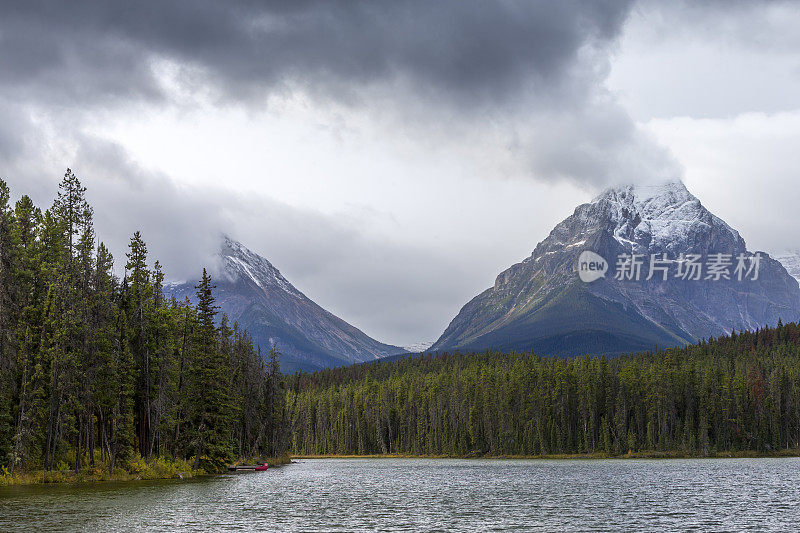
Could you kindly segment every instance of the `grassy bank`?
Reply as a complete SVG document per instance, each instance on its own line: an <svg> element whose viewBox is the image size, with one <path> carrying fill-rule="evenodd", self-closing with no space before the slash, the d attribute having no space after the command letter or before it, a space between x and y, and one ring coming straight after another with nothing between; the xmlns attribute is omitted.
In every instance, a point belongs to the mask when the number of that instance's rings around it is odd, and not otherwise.
<svg viewBox="0 0 800 533"><path fill-rule="evenodd" d="M727 451L713 452L707 455L688 454L680 451L640 451L617 455L603 453L573 454L523 455L497 455L474 453L466 455L424 455L402 454L380 454L358 455L336 454L300 455L292 455L291 459L358 459L371 458L444 459L549 459L674 459L733 458L765 458L800 457L800 447L772 452L761 452L753 450Z"/></svg>
<svg viewBox="0 0 800 533"><path fill-rule="evenodd" d="M194 470L186 460L160 457L149 460L138 457L133 460L115 467L112 474L108 465L98 463L93 467L88 466L77 472L73 469L69 469L66 464L62 463L52 470L15 471L12 475L7 469L0 470L0 485L14 485L60 483L123 481L179 478L184 480L204 472Z"/></svg>
<svg viewBox="0 0 800 533"><path fill-rule="evenodd" d="M0 486L63 483L106 482L110 481L114 482L165 479L188 479L203 475L212 475L202 469L193 469L190 461L161 457L148 460L138 457L124 465L117 466L111 474L109 466L99 463L94 467L85 467L78 472L71 470L63 463L56 469L49 471L42 470L22 471L17 471L12 474L6 469L0 469ZM260 464L266 462L273 466L281 466L291 463L291 457L288 454L275 458L242 459L232 464Z"/></svg>

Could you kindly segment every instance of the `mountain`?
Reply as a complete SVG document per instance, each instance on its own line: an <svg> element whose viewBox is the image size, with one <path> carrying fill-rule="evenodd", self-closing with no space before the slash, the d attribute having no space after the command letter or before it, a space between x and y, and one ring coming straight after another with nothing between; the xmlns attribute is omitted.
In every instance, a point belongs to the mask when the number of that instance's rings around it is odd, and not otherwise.
<svg viewBox="0 0 800 533"><path fill-rule="evenodd" d="M791 275L800 282L800 249L799 250L786 252L780 255L776 255L775 259L782 263L790 275Z"/></svg>
<svg viewBox="0 0 800 533"><path fill-rule="evenodd" d="M384 344L371 338L355 327L322 308L297 289L266 259L254 253L238 242L226 236L215 259L217 265L211 269L216 287L214 294L221 311L227 314L231 322L236 321L252 335L255 344L265 351L275 345L281 354L281 368L285 373L300 370L308 371L374 360L382 357L407 352L404 348ZM195 302L195 282L183 282L166 285L165 291L179 299L186 297Z"/></svg>
<svg viewBox="0 0 800 533"><path fill-rule="evenodd" d="M800 287L779 262L760 252L756 281L754 271L743 279L706 279L707 269L698 281L675 278L679 268L686 270L687 262L678 262L682 254L700 254L707 262L717 253L730 254L735 267L740 253L747 265L756 262L739 233L704 207L678 180L652 185L627 186L608 189L591 202L577 207L573 214L556 226L545 240L538 244L530 257L499 274L493 286L474 298L461 309L431 350L532 349L541 354L565 355L584 354L613 354L686 344L702 338L728 333L800 318ZM644 258L643 272L648 275L651 254L667 254L667 281L657 269L652 280L615 279L617 257L640 253ZM607 275L589 283L579 280L577 259L587 250L606 260Z"/></svg>
<svg viewBox="0 0 800 533"><path fill-rule="evenodd" d="M426 352L432 346L433 342L431 341L423 341L411 344L403 347L408 353L415 353L417 354L422 352Z"/></svg>

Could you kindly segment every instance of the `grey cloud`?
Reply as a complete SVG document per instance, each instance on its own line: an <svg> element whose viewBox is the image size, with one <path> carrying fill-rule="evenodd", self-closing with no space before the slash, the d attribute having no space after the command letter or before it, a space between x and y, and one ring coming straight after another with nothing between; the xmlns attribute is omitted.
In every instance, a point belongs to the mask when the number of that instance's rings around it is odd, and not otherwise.
<svg viewBox="0 0 800 533"><path fill-rule="evenodd" d="M187 105L164 86L160 68L169 67L182 89L210 94L218 105L263 105L270 96L300 91L326 105L328 99L375 114L386 113L408 137L446 146L468 131L470 151L489 161L495 145L537 179L572 180L594 187L614 179L672 168L669 158L639 135L632 122L602 87L608 68L608 49L620 32L631 8L631 1L512 1L490 2L451 0L436 2L208 2L3 2L0 6L0 100L0 124L0 170L17 194L29 192L41 206L50 203L65 166L71 166L89 187L99 230L121 265L129 235L141 229L153 257L162 260L172 278L187 278L209 260L220 231L229 232L269 258L301 289L324 306L384 341L433 340L469 296L492 280L485 276L502 265L491 265L491 254L474 253L468 268L462 265L463 252L445 246L433 251L366 236L354 221L289 207L266 198L246 198L231 191L188 189L130 159L123 147L88 134L86 125L95 113L129 111L131 106ZM34 108L74 152L58 154L26 112ZM653 152L652 163L626 171L639 146Z"/></svg>
<svg viewBox="0 0 800 533"><path fill-rule="evenodd" d="M167 177L148 173L126 159L124 149L100 141L85 160L81 154L76 159L75 172L88 189L87 195L94 208L98 236L114 254L117 272L121 274L130 235L139 230L148 245L150 261L160 260L169 280L195 280L204 266L214 269L212 254L218 249L222 230L270 260L299 289L327 309L383 341L399 343L437 338L466 296L464 287L481 288L486 283L485 274L496 269L491 257L476 257L469 270L462 268L462 257L456 250L444 248L433 251L420 247L368 236L359 229L361 221L293 207L262 196L244 195L221 189L188 189L177 185ZM54 167L31 178L8 178L15 197L35 191L47 191L33 196L38 205L45 208L53 201L63 169Z"/></svg>
<svg viewBox="0 0 800 533"><path fill-rule="evenodd" d="M379 213L365 211L357 215L327 215L311 210L292 207L261 195L240 193L220 188L182 187L165 175L140 167L121 145L77 131L71 139L78 148L66 158L48 156L46 137L37 135L37 125L24 113L14 113L12 122L0 123L0 139L6 130L13 132L12 138L31 140L17 143L10 156L0 152L0 176L8 182L15 198L28 193L42 209L51 205L66 167L70 165L87 188L87 197L94 207L97 235L114 253L116 270L121 275L130 236L140 230L148 245L150 261L160 260L169 280L195 279L204 265L213 268L213 257L224 231L273 262L289 280L319 304L383 341L398 343L435 339L470 292L482 288L497 267L489 254L479 254L467 269L463 268L462 256L454 246L432 250L365 234L361 228Z"/></svg>
<svg viewBox="0 0 800 533"><path fill-rule="evenodd" d="M569 180L592 187L598 188L614 183L628 183L675 178L683 175L684 170L671 154L638 128L624 111L612 101L573 109L569 113L563 112L546 114L538 119L536 127L526 130L517 150L527 152L517 157L527 161L534 175L553 180Z"/></svg>
<svg viewBox="0 0 800 533"><path fill-rule="evenodd" d="M437 2L158 2L42 2L6 3L0 23L0 67L4 83L48 93L53 98L85 102L117 97L162 98L151 64L156 58L203 68L227 97L238 98L260 94L286 83L310 84L313 90L325 91L329 85L337 90L404 76L421 89L444 93L448 98L461 97L494 100L525 89L548 93L559 81L583 45L608 42L617 35L629 11L629 1L561 2L538 1L470 2L452 0Z"/></svg>
<svg viewBox="0 0 800 533"><path fill-rule="evenodd" d="M0 97L18 102L29 102L45 108L50 115L64 115L65 128L80 129L82 119L98 108L126 107L136 103L192 105L187 94L206 93L221 102L263 106L273 96L299 91L313 96L323 104L329 99L364 110L369 115L394 115L403 128L426 132L432 143L447 144L462 131L483 132L500 123L491 140L476 135L473 142L485 145L495 141L510 147L503 155L536 179L568 179L594 188L630 178L622 152L629 146L644 146L653 154L660 152L636 132L633 123L602 87L608 68L608 49L621 31L634 0L580 1L516 1L488 2L453 0L436 2L349 2L327 1L279 2L162 2L156 3L32 2L4 5L0 22L0 48L10 52L0 55ZM651 160L654 174L668 174L677 167L663 150ZM165 68L181 90L178 97L163 85ZM414 114L421 118L411 125L409 117ZM586 118L585 124L577 124L574 117ZM554 125L551 116L563 117Z"/></svg>
<svg viewBox="0 0 800 533"><path fill-rule="evenodd" d="M11 157L22 150L22 141L18 136L18 132L14 131L13 124L18 124L23 120L16 112L8 107L0 104L0 124L6 125L0 128L0 159L6 159Z"/></svg>
<svg viewBox="0 0 800 533"><path fill-rule="evenodd" d="M690 40L697 39L700 34L704 40L720 42L745 49L768 51L795 54L800 46L800 34L796 30L795 18L798 5L795 0L674 0L670 2L655 0L637 0L637 11L647 14L653 38L682 38ZM709 31L709 21L713 21L713 31Z"/></svg>
<svg viewBox="0 0 800 533"><path fill-rule="evenodd" d="M797 108L797 96L800 92L800 34L797 30L800 19L800 4L795 1L672 1L640 0L627 24L621 50L608 84L623 92L628 110L640 121L677 116L718 119L748 112L774 113Z"/></svg>

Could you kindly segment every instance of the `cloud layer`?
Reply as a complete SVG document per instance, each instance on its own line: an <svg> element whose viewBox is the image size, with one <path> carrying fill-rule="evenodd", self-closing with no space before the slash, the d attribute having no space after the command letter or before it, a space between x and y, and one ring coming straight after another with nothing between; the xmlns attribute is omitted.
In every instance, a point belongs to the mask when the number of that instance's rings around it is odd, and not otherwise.
<svg viewBox="0 0 800 533"><path fill-rule="evenodd" d="M680 176L684 167L658 142L675 143L683 164L696 160L665 128L693 122L651 122L659 110L724 110L745 99L724 88L686 90L686 74L661 91L647 79L668 80L671 57L651 42L667 42L669 50L684 50L681 65L703 56L690 46L697 36L788 58L798 49L790 31L772 31L787 20L785 3L678 3L667 7L651 1L531 1L350 2L310 1L276 2L4 2L0 8L0 172L17 194L28 193L42 206L50 203L64 168L70 165L89 188L100 234L120 259L129 235L139 228L172 278L189 277L208 259L221 232L230 233L273 261L300 290L371 334L394 344L434 339L465 301L492 282L495 273L526 254L570 208L606 184ZM130 130L161 145L143 150ZM638 56L627 50L632 19ZM788 89L777 99L784 108L796 100ZM623 48L623 69L611 69ZM631 97L615 87L639 87ZM188 134L202 129L204 143ZM399 197L394 203L375 201L380 197ZM610 91L608 77L620 82Z"/></svg>
<svg viewBox="0 0 800 533"><path fill-rule="evenodd" d="M169 61L187 73L196 68L203 77L186 81L204 84L213 83L220 97L236 100L296 84L309 85L319 92L351 92L357 87L402 77L421 91L429 90L470 100L498 101L528 90L550 94L561 88L553 82L568 76L580 50L587 45L601 47L616 37L628 13L630 1L565 2L523 1L493 3L453 0L437 2L340 2L334 1L248 2L106 2L27 2L4 6L0 46L14 53L3 54L0 64L7 83L32 90L37 98L48 97L55 101L99 101L116 98L165 98L153 68L154 61Z"/></svg>
<svg viewBox="0 0 800 533"><path fill-rule="evenodd" d="M13 52L0 55L0 88L7 98L30 103L47 113L72 113L71 120L80 127L79 115L134 105L185 105L199 97L223 105L267 106L271 100L302 92L322 105L329 101L405 121L411 119L419 128L443 130L436 142L445 142L464 131L471 131L475 142L492 145L523 172L545 179L568 179L593 185L629 180L629 147L646 147L646 172L673 175L678 167L643 136L602 86L608 67L608 50L620 33L631 8L631 1L509 1L497 3L452 0L439 2L196 2L142 3L34 2L6 6L0 24L0 47Z"/></svg>

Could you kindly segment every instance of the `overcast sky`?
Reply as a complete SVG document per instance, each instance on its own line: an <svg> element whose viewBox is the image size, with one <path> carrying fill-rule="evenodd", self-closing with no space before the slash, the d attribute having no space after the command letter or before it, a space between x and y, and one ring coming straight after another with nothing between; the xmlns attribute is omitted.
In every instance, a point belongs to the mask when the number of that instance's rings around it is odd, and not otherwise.
<svg viewBox="0 0 800 533"><path fill-rule="evenodd" d="M434 2L106 2L0 2L0 175L17 195L28 194L47 207L67 166L88 186L99 232L121 263L129 235L141 229L154 259L160 258L172 280L196 277L224 231L269 259L294 285L326 308L380 340L399 345L435 340L464 303L492 284L497 273L526 257L557 223L607 185L680 176L703 203L741 232L751 249L778 252L800 246L800 5L796 2L530 2L450 1Z"/></svg>

